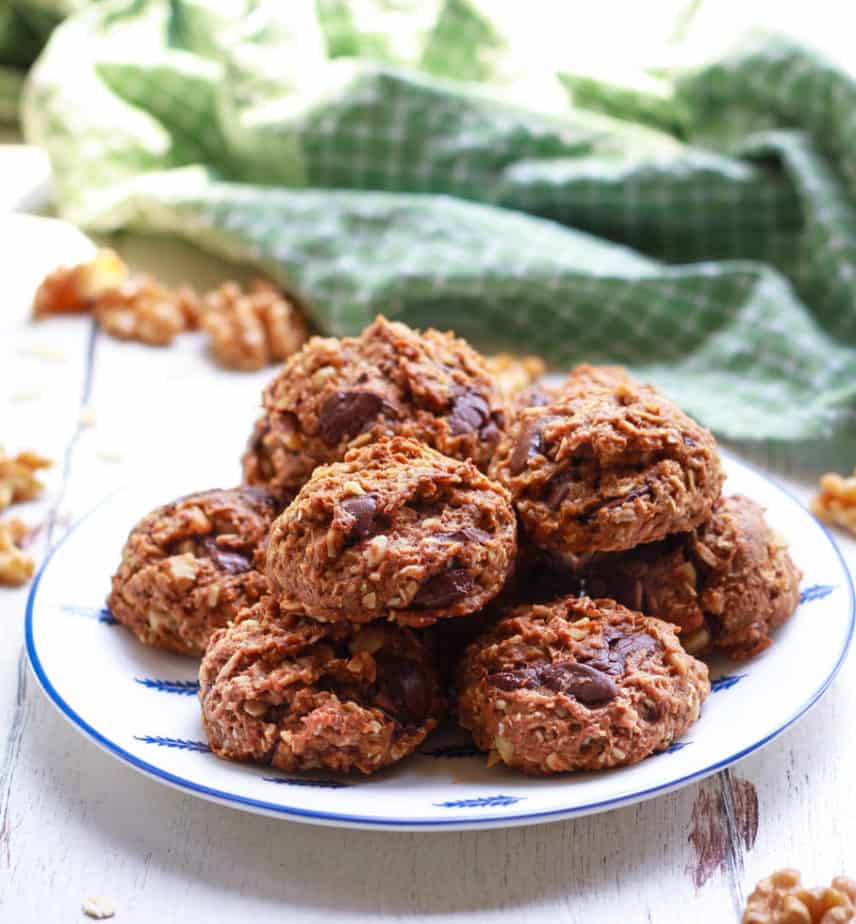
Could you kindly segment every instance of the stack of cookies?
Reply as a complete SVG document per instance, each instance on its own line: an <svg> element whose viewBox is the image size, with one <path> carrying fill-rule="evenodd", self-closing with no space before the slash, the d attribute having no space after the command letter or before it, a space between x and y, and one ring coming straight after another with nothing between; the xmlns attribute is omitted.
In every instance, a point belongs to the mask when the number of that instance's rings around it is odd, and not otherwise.
<svg viewBox="0 0 856 924"><path fill-rule="evenodd" d="M265 389L262 409L243 459L244 487L193 494L153 511L131 532L107 605L145 643L201 657L200 688L203 721L213 753L224 758L259 762L290 771L315 768L372 773L414 752L449 708L493 762L536 775L626 765L664 749L696 720L710 688L704 657L718 650L734 658L750 657L770 644L770 633L796 610L800 574L752 500L721 496L723 477L714 437L658 393L614 367L579 366L557 387L530 386L530 375L487 362L461 339L431 330L421 333L380 317L356 339L312 338Z"/></svg>

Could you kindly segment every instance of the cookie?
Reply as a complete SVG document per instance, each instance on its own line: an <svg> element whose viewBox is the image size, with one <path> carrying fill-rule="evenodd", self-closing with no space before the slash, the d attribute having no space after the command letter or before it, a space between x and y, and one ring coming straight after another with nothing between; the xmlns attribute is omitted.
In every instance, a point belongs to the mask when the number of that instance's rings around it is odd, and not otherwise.
<svg viewBox="0 0 856 924"><path fill-rule="evenodd" d="M242 607L256 602L267 589L267 581L258 569L260 551L280 506L273 496L261 489L247 487L229 490L212 490L189 495L156 509L141 520L130 533L123 550L121 564L112 579L112 590L106 602L115 618L130 629L143 643L183 654L201 656L213 630L228 623Z"/></svg>
<svg viewBox="0 0 856 924"><path fill-rule="evenodd" d="M735 660L747 659L771 645L771 633L793 614L799 603L800 572L791 559L785 541L769 527L758 504L742 495L720 498L709 520L692 532L678 535L628 552L598 555L585 567L587 592L611 596L628 606L680 626L683 646L697 655L719 650Z"/></svg>
<svg viewBox="0 0 856 924"><path fill-rule="evenodd" d="M203 722L212 751L221 758L266 764L287 771L315 769L372 773L411 754L443 716L445 705L432 652L417 633L385 622L359 628L348 623L324 624L281 610L273 597L267 597L242 613L234 624L215 633L200 667L200 697Z"/></svg>
<svg viewBox="0 0 856 924"><path fill-rule="evenodd" d="M349 449L381 436L401 435L415 438L454 458L471 460L485 470L506 423L502 397L492 382L482 357L452 334L429 330L421 333L379 316L358 338L313 338L290 359L263 393L263 415L257 422L243 458L245 483L264 485L287 500L299 489L318 465L341 460Z"/></svg>
<svg viewBox="0 0 856 924"><path fill-rule="evenodd" d="M459 724L471 731L477 747L490 753L489 762L502 762L525 773L539 775L578 770L594 770L636 763L653 753L664 750L699 718L701 705L710 690L707 667L682 649L673 626L629 610L612 600L568 596L548 605L524 605L514 608L501 621L467 648L457 674Z"/></svg>
<svg viewBox="0 0 856 924"><path fill-rule="evenodd" d="M695 527L707 517L721 489L723 478L714 437L649 386L638 385L629 380L606 387L598 384L560 389L560 395L545 405L523 408L513 418L493 460L489 474L509 489L527 537L538 547L573 554L626 549Z"/></svg>
<svg viewBox="0 0 856 924"><path fill-rule="evenodd" d="M428 626L438 620L476 612L500 592L512 568L516 550L516 519L506 490L491 481L471 463L453 459L412 440L398 437L349 451L343 461L319 468L273 526L267 549L266 572L273 586L295 601L313 618L326 621L347 620L358 623L383 618L414 627Z"/></svg>

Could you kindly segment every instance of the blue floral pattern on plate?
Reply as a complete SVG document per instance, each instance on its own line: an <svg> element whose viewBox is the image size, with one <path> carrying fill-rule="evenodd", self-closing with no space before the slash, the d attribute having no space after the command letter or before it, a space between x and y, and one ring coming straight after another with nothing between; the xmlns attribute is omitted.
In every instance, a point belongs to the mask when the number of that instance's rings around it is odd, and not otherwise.
<svg viewBox="0 0 856 924"><path fill-rule="evenodd" d="M805 588L801 591L800 598L800 604L811 602L825 598L835 590L835 585L816 584Z"/></svg>
<svg viewBox="0 0 856 924"><path fill-rule="evenodd" d="M135 682L147 688L162 692L184 695L196 695L199 690L199 683L195 680L183 680L175 681L152 678L134 678Z"/></svg>
<svg viewBox="0 0 856 924"><path fill-rule="evenodd" d="M527 797L518 797L501 794L498 795L454 800L450 800L442 802L433 803L434 806L444 808L478 808L501 807L511 805L522 801Z"/></svg>
<svg viewBox="0 0 856 924"><path fill-rule="evenodd" d="M145 735L141 736L134 736L136 740L150 744L168 748L207 753L211 750L206 742L198 740L160 736Z"/></svg>

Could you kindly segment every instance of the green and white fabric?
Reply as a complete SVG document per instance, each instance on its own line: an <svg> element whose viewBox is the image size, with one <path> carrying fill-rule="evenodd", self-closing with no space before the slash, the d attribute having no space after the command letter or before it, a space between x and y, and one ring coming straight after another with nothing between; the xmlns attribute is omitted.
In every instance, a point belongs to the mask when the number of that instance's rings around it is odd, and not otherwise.
<svg viewBox="0 0 856 924"><path fill-rule="evenodd" d="M27 80L21 115L27 139L46 148L54 167L57 205L62 215L93 231L131 229L180 235L219 253L253 262L300 296L320 330L353 334L379 312L421 326L452 327L483 347L538 352L559 368L581 360L624 362L656 382L723 437L746 445L776 444L790 461L827 467L856 461L856 81L793 43L768 40L675 81L668 94L655 97L564 73L555 76L568 95L563 111L543 112L512 100L504 42L485 17L462 0L440 1L428 22L400 13L407 3L387 4L389 29L361 30L356 5L338 0L106 0L89 5L57 28Z"/></svg>

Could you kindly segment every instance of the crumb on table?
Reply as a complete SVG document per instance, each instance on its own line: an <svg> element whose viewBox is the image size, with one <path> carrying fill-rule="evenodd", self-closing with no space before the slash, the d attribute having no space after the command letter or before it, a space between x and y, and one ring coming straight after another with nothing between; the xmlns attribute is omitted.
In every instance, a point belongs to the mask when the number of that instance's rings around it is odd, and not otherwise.
<svg viewBox="0 0 856 924"><path fill-rule="evenodd" d="M114 917L116 912L112 903L106 898L102 896L90 896L83 902L81 910L89 917L95 919L106 919Z"/></svg>

